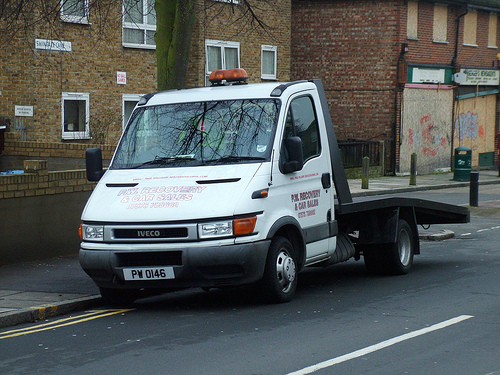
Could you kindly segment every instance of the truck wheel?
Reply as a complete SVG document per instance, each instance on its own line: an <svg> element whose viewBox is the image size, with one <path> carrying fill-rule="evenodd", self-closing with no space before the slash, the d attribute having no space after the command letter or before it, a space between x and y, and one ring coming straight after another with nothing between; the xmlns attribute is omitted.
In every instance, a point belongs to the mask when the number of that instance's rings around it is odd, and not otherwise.
<svg viewBox="0 0 500 375"><path fill-rule="evenodd" d="M392 247L387 254L387 260L388 272L395 275L407 274L411 269L413 262L415 243L413 232L410 226L406 221L401 219L398 223L398 232L396 241L392 246Z"/></svg>
<svg viewBox="0 0 500 375"><path fill-rule="evenodd" d="M111 306L126 306L132 304L139 296L138 291L134 290L127 289L107 288L99 287L100 293L105 303Z"/></svg>
<svg viewBox="0 0 500 375"><path fill-rule="evenodd" d="M296 257L294 249L289 240L283 237L279 236L272 240L268 253L264 274L260 284L261 290L264 296L272 303L278 303L289 302L294 296L297 285L297 277L298 271L296 265Z"/></svg>
<svg viewBox="0 0 500 375"><path fill-rule="evenodd" d="M364 262L365 266L369 273L374 274L380 274L384 273L383 265L384 265L383 253L383 249L381 245L367 245L363 247L363 254Z"/></svg>
<svg viewBox="0 0 500 375"><path fill-rule="evenodd" d="M396 275L407 274L412 267L415 243L413 232L410 226L406 221L401 219L398 223L398 229L396 243L385 245L387 244L368 245L363 248L363 253L365 266L370 273L377 274L387 274Z"/></svg>

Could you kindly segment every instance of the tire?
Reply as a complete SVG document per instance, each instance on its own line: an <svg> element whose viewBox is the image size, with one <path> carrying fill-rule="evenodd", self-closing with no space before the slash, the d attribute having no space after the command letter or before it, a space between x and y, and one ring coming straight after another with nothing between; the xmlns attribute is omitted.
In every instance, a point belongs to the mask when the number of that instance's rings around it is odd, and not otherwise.
<svg viewBox="0 0 500 375"><path fill-rule="evenodd" d="M389 273L395 275L408 274L412 267L415 245L415 241L414 234L409 224L404 220L400 219L398 223L398 230L396 242L392 246L387 255L387 265Z"/></svg>
<svg viewBox="0 0 500 375"><path fill-rule="evenodd" d="M370 273L375 274L379 274L400 275L409 273L412 267L415 245L415 239L413 231L408 223L401 218L398 222L397 238L395 243L364 246L363 251L365 266Z"/></svg>
<svg viewBox="0 0 500 375"><path fill-rule="evenodd" d="M363 247L363 253L364 263L367 270L370 274L376 275L384 273L383 245L367 245Z"/></svg>
<svg viewBox="0 0 500 375"><path fill-rule="evenodd" d="M132 304L139 296L139 292L137 290L129 289L107 288L100 287L99 289L103 300L105 303L111 306L128 306Z"/></svg>
<svg viewBox="0 0 500 375"><path fill-rule="evenodd" d="M263 277L260 283L260 290L269 302L274 303L282 303L291 301L294 297L297 285L297 281L298 271L295 251L289 240L283 237L279 236L273 239L269 248Z"/></svg>

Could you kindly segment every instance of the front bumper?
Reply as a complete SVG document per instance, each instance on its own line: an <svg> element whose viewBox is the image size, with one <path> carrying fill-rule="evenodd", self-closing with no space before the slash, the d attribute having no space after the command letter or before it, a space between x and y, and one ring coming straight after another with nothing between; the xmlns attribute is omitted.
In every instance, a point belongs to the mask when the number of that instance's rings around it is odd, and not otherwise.
<svg viewBox="0 0 500 375"><path fill-rule="evenodd" d="M86 273L91 277L98 287L109 288L138 289L173 289L195 287L210 287L233 286L253 283L261 279L263 276L270 240L249 243L212 246L189 246L189 244L183 244L176 249L152 249L141 248L137 249L128 247L108 249L92 249L86 248L83 242L79 255L80 264ZM145 267L172 267L174 272L174 279L125 281L124 276L124 268Z"/></svg>

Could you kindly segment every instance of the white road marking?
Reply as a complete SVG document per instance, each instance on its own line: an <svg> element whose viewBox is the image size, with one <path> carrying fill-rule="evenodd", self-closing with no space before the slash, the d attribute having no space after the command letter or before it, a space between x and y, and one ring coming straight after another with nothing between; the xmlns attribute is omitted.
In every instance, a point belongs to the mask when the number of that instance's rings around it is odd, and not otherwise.
<svg viewBox="0 0 500 375"><path fill-rule="evenodd" d="M356 351L310 366L286 375L303 375L312 373L352 359L358 358L363 356L399 343L434 331L442 329L474 317L470 315L462 315L434 325L392 338Z"/></svg>

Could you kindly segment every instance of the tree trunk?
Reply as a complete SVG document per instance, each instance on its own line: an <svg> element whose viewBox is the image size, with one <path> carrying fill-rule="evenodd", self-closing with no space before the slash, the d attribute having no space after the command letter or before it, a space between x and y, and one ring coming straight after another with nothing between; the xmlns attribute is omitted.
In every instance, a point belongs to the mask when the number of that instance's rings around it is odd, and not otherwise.
<svg viewBox="0 0 500 375"><path fill-rule="evenodd" d="M155 0L155 6L157 21L157 28L155 37L157 61L157 80L158 90L176 89L185 88L187 80L187 73L190 51L190 47L195 15L194 9L195 5L195 0Z"/></svg>

